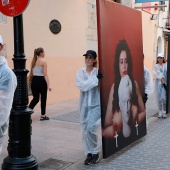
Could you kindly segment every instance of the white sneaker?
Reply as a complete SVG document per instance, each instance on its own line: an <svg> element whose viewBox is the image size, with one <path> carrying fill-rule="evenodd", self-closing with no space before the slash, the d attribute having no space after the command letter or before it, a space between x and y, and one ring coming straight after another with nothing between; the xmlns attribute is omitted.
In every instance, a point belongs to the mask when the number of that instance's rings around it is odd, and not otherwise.
<svg viewBox="0 0 170 170"><path fill-rule="evenodd" d="M166 112L165 114L163 114L162 118L163 116L163 118L167 118Z"/></svg>
<svg viewBox="0 0 170 170"><path fill-rule="evenodd" d="M159 113L158 118L162 118L163 114L162 116L162 113Z"/></svg>

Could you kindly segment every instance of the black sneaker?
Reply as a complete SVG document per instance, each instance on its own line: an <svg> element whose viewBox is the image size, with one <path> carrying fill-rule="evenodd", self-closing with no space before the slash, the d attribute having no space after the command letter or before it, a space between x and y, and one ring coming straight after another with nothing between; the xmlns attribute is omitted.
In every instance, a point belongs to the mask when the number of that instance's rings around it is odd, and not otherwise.
<svg viewBox="0 0 170 170"><path fill-rule="evenodd" d="M93 154L91 162L94 164L96 164L99 160L99 154Z"/></svg>
<svg viewBox="0 0 170 170"><path fill-rule="evenodd" d="M90 165L92 160L92 154L90 152L87 156L86 160L84 161L84 165Z"/></svg>

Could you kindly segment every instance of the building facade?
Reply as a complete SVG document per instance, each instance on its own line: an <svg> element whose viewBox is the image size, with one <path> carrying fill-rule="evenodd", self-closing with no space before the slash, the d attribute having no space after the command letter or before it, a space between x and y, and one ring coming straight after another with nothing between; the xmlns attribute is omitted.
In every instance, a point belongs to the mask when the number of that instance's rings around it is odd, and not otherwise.
<svg viewBox="0 0 170 170"><path fill-rule="evenodd" d="M36 48L43 47L45 51L45 59L48 64L48 72L52 89L52 91L48 93L48 104L52 104L78 98L79 92L75 84L75 76L78 69L84 66L84 59L83 55L87 49L91 49L98 50L97 41L97 30L96 7L96 0L52 0L48 1L42 0L37 0L35 1L31 1L27 8L23 13L24 33L24 46L27 63L26 68L29 70L35 47ZM167 52L167 39L166 20L168 13L168 7L163 10L151 8L150 11L138 9L142 12L143 47L145 58L144 62L147 67L151 72L156 61L156 54L159 52ZM12 60L14 51L13 38L13 18L4 16L0 12L0 33L3 37L5 44L4 54L6 55L11 68L13 68ZM143 5L145 4L135 4L135 2L127 0L117 2L132 8ZM52 23L55 20L59 21L62 30L58 33L55 32L56 22ZM151 19L152 14L157 14L157 20L151 20ZM53 32L49 29L53 27ZM149 5L153 5L156 3L152 3ZM168 6L168 2L166 1L167 6Z"/></svg>
<svg viewBox="0 0 170 170"><path fill-rule="evenodd" d="M43 47L45 51L45 59L48 64L48 72L52 89L52 91L48 93L48 104L53 104L55 103L73 99L79 97L79 91L75 84L75 79L76 73L78 69L84 66L84 59L83 55L87 49L92 49L97 50L97 32L95 0L51 0L47 5L47 1L43 0L37 0L35 1L31 1L27 8L23 13L24 33L24 46L27 63L26 69L30 70L30 64L34 53L34 49L39 47ZM0 33L3 37L5 44L5 48L4 52L6 56L11 68L13 68L12 60L14 51L13 38L13 18L4 16L5 15L0 14ZM61 30L58 34L54 34L51 32L49 27L52 20L56 20L60 22L61 26Z"/></svg>

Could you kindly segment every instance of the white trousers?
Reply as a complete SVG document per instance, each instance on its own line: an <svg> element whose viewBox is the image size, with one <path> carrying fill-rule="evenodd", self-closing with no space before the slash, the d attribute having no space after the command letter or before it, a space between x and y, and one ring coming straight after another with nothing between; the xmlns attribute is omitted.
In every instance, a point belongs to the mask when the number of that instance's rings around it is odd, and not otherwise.
<svg viewBox="0 0 170 170"><path fill-rule="evenodd" d="M81 123L82 137L83 148L84 150L85 155L89 154L87 153L95 154L99 153L99 149L98 134L99 128L101 125L100 113L92 111L93 112L88 112L90 113L86 115L88 115L84 122Z"/></svg>

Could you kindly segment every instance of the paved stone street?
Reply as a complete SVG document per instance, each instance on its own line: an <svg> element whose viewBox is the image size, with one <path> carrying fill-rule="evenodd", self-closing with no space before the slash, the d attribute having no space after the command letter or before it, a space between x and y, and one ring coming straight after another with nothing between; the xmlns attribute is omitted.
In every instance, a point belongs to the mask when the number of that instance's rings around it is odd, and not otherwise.
<svg viewBox="0 0 170 170"><path fill-rule="evenodd" d="M102 159L102 150L100 154L101 158L99 164L86 166L83 164L85 157L82 148L80 127L78 121L79 123L79 115L77 110L78 106L78 101L77 99L70 101L65 102L54 105L48 105L47 110L50 119L49 121L39 121L40 113L39 108L35 109L35 112L32 116L33 123L32 124L33 131L32 132L32 153L36 158L39 165L39 170L87 170L91 169L112 170L158 170L170 170L170 163L169 159L170 155L170 131L169 133L170 125L170 119L169 114L167 119L158 119L156 116L157 110L155 98L155 93L149 97L147 104L147 115L149 124L148 128L148 132L147 136L146 136L108 158L106 159ZM3 147L2 153L0 159L0 164L2 164L3 160L7 155L7 146L8 136L6 136ZM101 142L101 135L99 139Z"/></svg>

